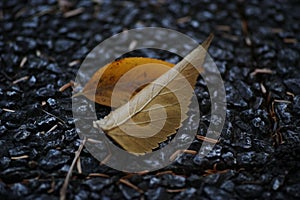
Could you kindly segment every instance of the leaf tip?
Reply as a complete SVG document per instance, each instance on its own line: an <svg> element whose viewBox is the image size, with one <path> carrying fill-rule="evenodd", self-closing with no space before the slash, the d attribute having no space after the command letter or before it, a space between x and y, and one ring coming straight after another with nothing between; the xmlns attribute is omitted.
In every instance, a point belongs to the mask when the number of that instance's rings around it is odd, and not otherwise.
<svg viewBox="0 0 300 200"><path fill-rule="evenodd" d="M214 37L214 33L210 33L206 40L201 44L202 47L207 50L210 45L210 44L212 41Z"/></svg>

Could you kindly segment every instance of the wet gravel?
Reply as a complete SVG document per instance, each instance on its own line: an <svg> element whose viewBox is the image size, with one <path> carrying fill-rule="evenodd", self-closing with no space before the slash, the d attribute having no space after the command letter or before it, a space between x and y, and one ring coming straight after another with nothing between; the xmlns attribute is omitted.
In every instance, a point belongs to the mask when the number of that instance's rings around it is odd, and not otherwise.
<svg viewBox="0 0 300 200"><path fill-rule="evenodd" d="M234 1L221 0L217 1L144 1L140 2L118 1L79 1L59 7L56 0L33 0L23 3L16 0L0 1L0 141L0 199L58 199L60 190L80 141L75 129L71 103L71 87L60 93L59 88L75 78L76 72L87 53L100 42L113 35L127 29L148 26L154 26L174 29L190 36L200 42L212 31L216 36L209 51L217 64L225 84L227 103L227 116L220 140L209 154L204 159L197 155L185 154L168 167L148 174L127 176L123 173L102 165L85 150L81 154L82 173L74 172L67 193L67 199L184 199L300 199L300 77L299 54L300 26L299 3L295 1L284 2ZM200 79L195 90L201 106L201 124L198 135L204 135L210 122L210 102L205 82ZM176 63L179 58L158 51L144 50L139 55L164 59ZM197 149L201 144L201 140L195 139L190 148ZM103 115L109 111L107 108L99 108ZM123 178L137 188L124 184ZM97 174L103 177L95 177L90 174ZM270 69L262 72L257 69ZM80 110L90 109L84 106Z"/></svg>

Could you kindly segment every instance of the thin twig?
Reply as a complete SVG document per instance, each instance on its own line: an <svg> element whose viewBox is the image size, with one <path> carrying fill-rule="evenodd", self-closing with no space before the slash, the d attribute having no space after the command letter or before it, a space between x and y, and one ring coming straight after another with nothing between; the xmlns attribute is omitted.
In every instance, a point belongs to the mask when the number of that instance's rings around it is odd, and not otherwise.
<svg viewBox="0 0 300 200"><path fill-rule="evenodd" d="M47 193L51 193L54 192L55 188L55 181L53 177L52 178L51 187L48 191L47 189Z"/></svg>
<svg viewBox="0 0 300 200"><path fill-rule="evenodd" d="M84 10L85 9L81 7L67 12L66 12L63 14L64 18L67 18L75 16L81 14Z"/></svg>
<svg viewBox="0 0 300 200"><path fill-rule="evenodd" d="M27 57L26 56L22 58L24 59L21 60L19 67L20 66L21 69L25 64L27 61Z"/></svg>
<svg viewBox="0 0 300 200"><path fill-rule="evenodd" d="M66 0L58 0L58 4L60 11L65 12L66 12L70 9L69 8L73 6L73 2L72 4L70 1Z"/></svg>
<svg viewBox="0 0 300 200"><path fill-rule="evenodd" d="M80 60L75 60L70 62L69 61L68 66L72 67L80 63Z"/></svg>
<svg viewBox="0 0 300 200"><path fill-rule="evenodd" d="M254 76L258 74L274 74L274 73L271 69L265 68L263 68L261 69L258 68L254 70L250 75L250 76Z"/></svg>
<svg viewBox="0 0 300 200"><path fill-rule="evenodd" d="M149 173L149 170L144 170L142 171L137 172L134 174L140 175L144 175Z"/></svg>
<svg viewBox="0 0 300 200"><path fill-rule="evenodd" d="M298 42L296 38L284 38L284 43L288 43L295 44Z"/></svg>
<svg viewBox="0 0 300 200"><path fill-rule="evenodd" d="M217 170L217 164L216 162L213 166L213 169L209 169L205 170L206 175L205 173L204 176L206 176L212 174L221 173L219 174L225 173L230 169L221 170Z"/></svg>
<svg viewBox="0 0 300 200"><path fill-rule="evenodd" d="M66 123L60 118L56 116L51 113L46 111L47 110L42 109L43 112L49 115L54 117L60 121L64 124Z"/></svg>
<svg viewBox="0 0 300 200"><path fill-rule="evenodd" d="M144 193L144 191L130 182L128 180L124 179L121 178L119 181L119 182L125 184L123 185L127 185L127 186L132 188L140 193Z"/></svg>
<svg viewBox="0 0 300 200"><path fill-rule="evenodd" d="M79 174L82 174L82 170L80 157L79 157L76 163L77 167L77 170Z"/></svg>
<svg viewBox="0 0 300 200"><path fill-rule="evenodd" d="M14 84L16 84L23 81L27 80L29 77L30 76L25 76L23 77L22 77L12 82Z"/></svg>
<svg viewBox="0 0 300 200"><path fill-rule="evenodd" d="M181 192L186 190L186 188L183 188L179 189L167 189L166 191L169 193L176 193Z"/></svg>
<svg viewBox="0 0 300 200"><path fill-rule="evenodd" d="M222 31L230 32L231 31L231 27L227 25L217 25L216 28L217 30Z"/></svg>
<svg viewBox="0 0 300 200"><path fill-rule="evenodd" d="M4 108L2 108L3 111L10 112L15 112L15 110Z"/></svg>
<svg viewBox="0 0 300 200"><path fill-rule="evenodd" d="M72 172L77 161L84 146L87 140L87 139L85 136L83 140L82 140L80 145L78 149L75 153L75 156L70 167L70 168L64 181L64 183L60 191L60 200L65 200L66 198L66 193L69 182L72 175Z"/></svg>
<svg viewBox="0 0 300 200"><path fill-rule="evenodd" d="M28 158L30 157L27 155L23 155L21 156L11 157L11 160L16 160Z"/></svg>
<svg viewBox="0 0 300 200"><path fill-rule="evenodd" d="M110 176L105 174L99 173L91 173L87 176L90 177L100 177L109 178Z"/></svg>
<svg viewBox="0 0 300 200"><path fill-rule="evenodd" d="M55 125L46 132L47 133L48 133L54 130L59 126L57 124Z"/></svg>
<svg viewBox="0 0 300 200"><path fill-rule="evenodd" d="M229 169L222 170L218 171L220 170L211 169L207 169L206 171L205 169L205 174L202 176L206 176L211 174L215 174L219 173L220 174L228 172Z"/></svg>
<svg viewBox="0 0 300 200"><path fill-rule="evenodd" d="M101 144L104 142L102 141L90 138L87 138L87 142L89 142L95 144Z"/></svg>
<svg viewBox="0 0 300 200"><path fill-rule="evenodd" d="M287 90L286 94L291 96L294 97L295 97L295 94L291 92L288 92Z"/></svg>
<svg viewBox="0 0 300 200"><path fill-rule="evenodd" d="M263 94L266 94L267 91L264 85L262 84L264 83L260 83L261 90Z"/></svg>
<svg viewBox="0 0 300 200"><path fill-rule="evenodd" d="M168 171L164 171L156 173L155 175L158 176L166 174L174 174L174 172L170 170L166 170Z"/></svg>
<svg viewBox="0 0 300 200"><path fill-rule="evenodd" d="M112 154L109 147L106 142L104 142L108 150L108 154L106 156L100 163L100 165L104 165L109 160L112 155ZM88 138L87 141L88 142L95 144L99 143L102 144L103 142L104 141L95 140L97 139Z"/></svg>
<svg viewBox="0 0 300 200"><path fill-rule="evenodd" d="M215 144L216 142L217 144L218 140L212 138L204 137L206 136L197 135L197 137L196 135L197 139L211 143Z"/></svg>
<svg viewBox="0 0 300 200"><path fill-rule="evenodd" d="M45 106L47 104L46 101L42 101L41 104L43 106Z"/></svg>
<svg viewBox="0 0 300 200"><path fill-rule="evenodd" d="M279 28L271 28L271 32L274 33L279 33L283 32L283 29Z"/></svg>
<svg viewBox="0 0 300 200"><path fill-rule="evenodd" d="M100 165L105 165L111 157L113 155L110 153L108 154L107 155L100 163Z"/></svg>
<svg viewBox="0 0 300 200"><path fill-rule="evenodd" d="M71 81L67 83L66 84L59 88L59 92L62 92L68 88L74 86L75 82L74 84L74 81Z"/></svg>
<svg viewBox="0 0 300 200"><path fill-rule="evenodd" d="M178 150L176 151L171 155L169 159L170 161L174 161L178 156L184 153L188 154L192 154L193 155L197 154L197 151L193 150Z"/></svg>
<svg viewBox="0 0 300 200"><path fill-rule="evenodd" d="M107 161L111 158L112 154L110 150L109 145L108 146L106 142L104 142L106 146L108 151L108 153L104 159L100 162L100 165L105 165L103 164L107 163ZM87 142L96 143L102 143L100 144L104 143L101 141L90 138L89 139L88 137Z"/></svg>
<svg viewBox="0 0 300 200"><path fill-rule="evenodd" d="M274 99L274 102L279 103L285 103L290 104L292 102L287 100Z"/></svg>
<svg viewBox="0 0 300 200"><path fill-rule="evenodd" d="M0 71L0 72L7 80L12 81L12 78L5 73L4 71Z"/></svg>
<svg viewBox="0 0 300 200"><path fill-rule="evenodd" d="M175 21L179 24L182 24L190 21L191 19L191 17L190 16L186 16L184 17L179 18Z"/></svg>

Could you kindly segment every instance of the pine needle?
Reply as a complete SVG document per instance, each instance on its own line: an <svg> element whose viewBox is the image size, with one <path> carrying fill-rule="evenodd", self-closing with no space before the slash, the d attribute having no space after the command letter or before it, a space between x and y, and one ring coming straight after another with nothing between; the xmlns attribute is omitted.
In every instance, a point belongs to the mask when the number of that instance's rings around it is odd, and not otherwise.
<svg viewBox="0 0 300 200"><path fill-rule="evenodd" d="M67 189L70 179L72 175L72 172L78 159L83 148L87 140L87 139L85 136L83 140L82 140L80 145L77 151L75 152L75 156L70 167L70 168L64 181L64 183L60 191L60 200L64 200L66 199L66 195Z"/></svg>

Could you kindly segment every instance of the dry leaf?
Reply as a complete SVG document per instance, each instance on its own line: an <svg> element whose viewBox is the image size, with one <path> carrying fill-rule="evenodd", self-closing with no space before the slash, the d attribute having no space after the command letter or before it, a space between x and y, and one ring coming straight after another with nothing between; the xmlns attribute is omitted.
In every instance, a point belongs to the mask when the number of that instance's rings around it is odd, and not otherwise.
<svg viewBox="0 0 300 200"><path fill-rule="evenodd" d="M159 143L165 141L167 137L175 133L182 123L187 117L187 113L193 91L199 72L194 66L200 66L203 64L207 50L214 35L210 35L207 40L194 50L181 61L172 68L144 88L125 104L113 111L103 119L94 122L94 127L101 128L110 137L126 150L131 153L139 155L149 152L158 147ZM192 86L190 90L188 86Z"/></svg>
<svg viewBox="0 0 300 200"><path fill-rule="evenodd" d="M135 57L130 57L119 60L106 65L98 70L84 87L83 91L73 96L83 95L89 99L96 102L96 103L112 107L118 107L126 103L131 96L136 94L138 91L133 92L135 93L130 92L135 89L137 85L145 85L153 81L160 76L166 72L169 68L174 66L174 64L160 60L151 58ZM114 105L111 104L111 97L114 89L117 82L119 83L118 91L114 93ZM142 65L145 67L143 70L135 69L133 73L127 73L136 67ZM123 78L120 82L120 78L125 74L127 74L126 79ZM142 89L142 87L138 89Z"/></svg>

